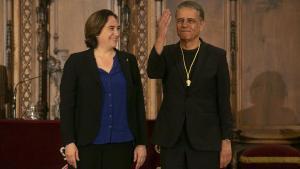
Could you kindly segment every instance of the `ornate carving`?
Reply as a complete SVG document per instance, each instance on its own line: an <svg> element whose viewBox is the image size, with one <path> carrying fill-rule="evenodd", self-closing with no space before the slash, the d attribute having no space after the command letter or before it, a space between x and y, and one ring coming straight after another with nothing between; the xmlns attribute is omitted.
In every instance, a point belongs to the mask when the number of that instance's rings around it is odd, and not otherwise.
<svg viewBox="0 0 300 169"><path fill-rule="evenodd" d="M232 74L235 75L237 70L236 67L237 61L236 63L237 57L237 37L236 39L237 30L236 32L237 28L236 21L231 21L230 26L230 52L231 62L230 66ZM232 94L236 94L236 77L234 76L233 75L233 79L231 83L231 90Z"/></svg>
<svg viewBox="0 0 300 169"><path fill-rule="evenodd" d="M56 55L52 56L49 56L48 61L48 69L50 76L49 81L50 79L50 84L54 86L55 90L51 91L51 95L53 95L54 96L52 102L51 100L50 109L50 114L51 118L55 119L59 119L60 118L59 109L60 97L59 88L62 75L63 66L69 55L69 51L65 49L58 49Z"/></svg>
<svg viewBox="0 0 300 169"><path fill-rule="evenodd" d="M37 13L38 21L37 19L38 25L38 59L40 63L39 66L39 76L42 76L39 80L39 95L38 104L37 102L38 109L37 111L39 112L42 119L46 119L48 110L47 105L47 91L48 83L47 78L48 80L47 73L47 66L48 46L48 41L49 37L48 36L49 34L47 29L48 21L48 7L51 2L50 0L39 0L39 5L37 9Z"/></svg>
<svg viewBox="0 0 300 169"><path fill-rule="evenodd" d="M120 4L119 3L121 10L120 16L121 28L121 32L120 45L120 49L124 51L129 51L129 42L130 24L131 22L130 17L131 19L130 15L131 13L127 0L125 2L123 1L119 2Z"/></svg>
<svg viewBox="0 0 300 169"><path fill-rule="evenodd" d="M33 56L34 56L34 50L33 52L34 47L33 40L34 42L33 33L34 26L33 19L33 0L21 0L20 3L20 10L21 16L20 20L21 24L21 28L20 43L21 41L20 49L21 53L20 54L20 78L21 80L28 79L30 78L32 67L31 61ZM29 108L31 101L31 97L32 93L31 88L31 84L30 82L26 82L21 85L20 92L20 106L19 108L20 112L23 112Z"/></svg>
<svg viewBox="0 0 300 169"><path fill-rule="evenodd" d="M8 20L6 26L6 49L7 67L7 79L8 91L7 98L8 96L8 101L9 105L10 105L11 105L12 101L11 99L13 94L12 95L13 87L13 82L12 84L13 78L13 61L12 48L13 50L12 41L12 20ZM8 107L7 112L7 118L12 118L16 116L12 109L12 107L10 106ZM10 10L12 9L8 9ZM10 12L12 11L8 11Z"/></svg>
<svg viewBox="0 0 300 169"><path fill-rule="evenodd" d="M138 35L136 40L137 44L136 48L137 52L136 51L137 60L139 65L141 77L143 88L145 95L146 96L147 90L147 79L146 68L148 56L147 45L147 18L147 1L145 0L139 0L137 4L138 9L137 12L137 29ZM146 97L145 96L145 103L147 103L146 99ZM147 109L147 104L146 105L146 111Z"/></svg>

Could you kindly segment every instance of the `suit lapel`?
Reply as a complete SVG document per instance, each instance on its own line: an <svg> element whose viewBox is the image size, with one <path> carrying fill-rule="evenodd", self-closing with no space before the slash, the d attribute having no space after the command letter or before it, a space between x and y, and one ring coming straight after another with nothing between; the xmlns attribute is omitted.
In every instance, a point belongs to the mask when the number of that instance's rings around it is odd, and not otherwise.
<svg viewBox="0 0 300 169"><path fill-rule="evenodd" d="M195 85L196 80L199 79L196 77L200 74L205 62L206 62L208 56L207 45L207 44L200 39L201 40L201 44L198 55L196 56L198 57L195 64L192 69L192 75L191 79L192 83L191 82L191 86L192 88L194 84Z"/></svg>
<svg viewBox="0 0 300 169"><path fill-rule="evenodd" d="M121 69L124 74L125 78L127 82L127 85L128 87L131 86L132 83L132 79L130 71L130 65L128 56L124 55L126 54L122 55L122 53L118 50L116 50L117 57L120 65L121 67Z"/></svg>
<svg viewBox="0 0 300 169"><path fill-rule="evenodd" d="M183 63L182 56L183 58L180 47L180 43L178 42L175 46L174 54L173 54L175 57L176 66L179 73L180 79L181 79L181 83L183 86L184 88L186 85L186 74L185 69Z"/></svg>
<svg viewBox="0 0 300 169"><path fill-rule="evenodd" d="M86 61L88 61L87 68L90 73L95 80L97 84L101 85L101 80L98 72L98 68L94 55L94 50L90 49L88 51L88 57L87 55L88 60Z"/></svg>

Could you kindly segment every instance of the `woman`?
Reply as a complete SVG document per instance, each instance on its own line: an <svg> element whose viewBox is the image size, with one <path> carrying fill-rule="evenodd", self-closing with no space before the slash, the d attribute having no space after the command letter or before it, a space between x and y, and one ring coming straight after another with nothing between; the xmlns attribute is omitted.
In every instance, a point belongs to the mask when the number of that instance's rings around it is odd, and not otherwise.
<svg viewBox="0 0 300 169"><path fill-rule="evenodd" d="M85 51L73 54L69 58L65 64L60 89L61 101L60 105L61 119L61 129L63 142L65 146L65 152L68 163L75 168L86 169L129 169L132 164L132 160L136 163L135 168L137 169L144 163L146 156L146 148L145 113L141 81L139 71L135 57L131 54L119 51L116 48L120 34L119 30L120 28L117 17L112 11L104 9L93 13L88 19L85 25L85 43L89 49Z"/></svg>

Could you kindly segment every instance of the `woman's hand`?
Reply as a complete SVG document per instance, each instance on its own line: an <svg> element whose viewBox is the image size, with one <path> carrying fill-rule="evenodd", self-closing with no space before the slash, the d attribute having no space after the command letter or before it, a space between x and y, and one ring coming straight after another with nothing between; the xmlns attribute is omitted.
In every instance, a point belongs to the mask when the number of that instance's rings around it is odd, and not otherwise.
<svg viewBox="0 0 300 169"><path fill-rule="evenodd" d="M73 143L71 143L65 146L65 153L67 162L75 168L77 168L77 164L76 161L79 161L79 156L77 146Z"/></svg>
<svg viewBox="0 0 300 169"><path fill-rule="evenodd" d="M143 164L145 162L147 153L146 150L146 146L144 145L137 145L134 150L134 162L136 162L136 164L135 169L139 169Z"/></svg>

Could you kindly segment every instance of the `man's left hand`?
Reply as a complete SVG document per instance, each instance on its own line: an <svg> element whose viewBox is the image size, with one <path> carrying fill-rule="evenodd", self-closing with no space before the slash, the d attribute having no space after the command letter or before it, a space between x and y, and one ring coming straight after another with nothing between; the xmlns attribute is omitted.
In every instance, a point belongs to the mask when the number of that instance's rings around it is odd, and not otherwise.
<svg viewBox="0 0 300 169"><path fill-rule="evenodd" d="M136 162L135 169L139 169L143 164L145 162L147 153L146 150L146 146L144 145L138 145L135 147L134 154L134 162Z"/></svg>
<svg viewBox="0 0 300 169"><path fill-rule="evenodd" d="M223 140L222 141L220 156L220 168L225 168L230 162L232 158L232 154L231 141L227 139Z"/></svg>

